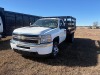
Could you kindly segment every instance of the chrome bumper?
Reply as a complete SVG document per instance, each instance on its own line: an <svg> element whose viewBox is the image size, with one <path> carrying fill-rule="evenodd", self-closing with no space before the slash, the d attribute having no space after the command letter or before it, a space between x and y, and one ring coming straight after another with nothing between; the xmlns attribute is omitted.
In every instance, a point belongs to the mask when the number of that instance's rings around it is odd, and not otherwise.
<svg viewBox="0 0 100 75"><path fill-rule="evenodd" d="M10 44L11 43L15 44L19 46L30 47L48 47L53 45L53 42L43 44L39 44L27 43L20 42L12 40L10 40ZM17 42L18 42L18 43L17 44Z"/></svg>

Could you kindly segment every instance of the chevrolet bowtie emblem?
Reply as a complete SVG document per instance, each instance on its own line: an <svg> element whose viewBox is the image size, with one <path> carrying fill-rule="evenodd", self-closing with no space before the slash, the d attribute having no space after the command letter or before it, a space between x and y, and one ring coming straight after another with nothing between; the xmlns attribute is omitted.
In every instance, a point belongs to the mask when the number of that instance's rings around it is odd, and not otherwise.
<svg viewBox="0 0 100 75"><path fill-rule="evenodd" d="M18 40L19 39L25 40L26 38L23 36L18 36Z"/></svg>

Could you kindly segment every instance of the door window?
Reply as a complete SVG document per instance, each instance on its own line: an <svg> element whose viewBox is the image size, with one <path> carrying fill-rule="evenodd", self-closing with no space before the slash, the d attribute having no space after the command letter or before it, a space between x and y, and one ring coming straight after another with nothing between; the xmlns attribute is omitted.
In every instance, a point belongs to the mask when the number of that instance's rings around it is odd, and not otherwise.
<svg viewBox="0 0 100 75"><path fill-rule="evenodd" d="M65 26L62 20L60 20L60 27L61 29L65 29Z"/></svg>

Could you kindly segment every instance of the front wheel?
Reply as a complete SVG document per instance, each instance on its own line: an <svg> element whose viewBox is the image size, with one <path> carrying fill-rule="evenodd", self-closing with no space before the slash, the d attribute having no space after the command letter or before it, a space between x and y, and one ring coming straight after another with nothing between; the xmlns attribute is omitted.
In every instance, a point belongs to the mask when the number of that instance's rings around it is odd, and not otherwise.
<svg viewBox="0 0 100 75"><path fill-rule="evenodd" d="M52 50L51 57L56 57L57 56L59 51L58 47L58 43L57 42L53 42L53 46Z"/></svg>

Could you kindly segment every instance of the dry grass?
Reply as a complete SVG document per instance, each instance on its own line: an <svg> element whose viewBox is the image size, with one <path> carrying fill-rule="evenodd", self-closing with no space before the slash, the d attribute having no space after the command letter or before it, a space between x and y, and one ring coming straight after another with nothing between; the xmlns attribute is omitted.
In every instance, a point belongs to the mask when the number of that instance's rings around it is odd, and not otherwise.
<svg viewBox="0 0 100 75"><path fill-rule="evenodd" d="M98 29L77 29L76 33L75 34L75 41L74 43L69 45L70 44L63 43L61 44L59 56L55 59L40 58L32 57L23 57L19 54L10 49L9 40L10 37L6 38L8 39L2 39L4 40L0 41L0 75L100 75L100 54L99 56L100 50L100 30Z"/></svg>

